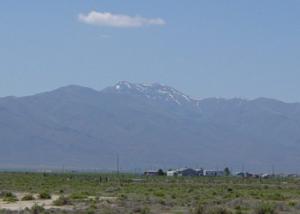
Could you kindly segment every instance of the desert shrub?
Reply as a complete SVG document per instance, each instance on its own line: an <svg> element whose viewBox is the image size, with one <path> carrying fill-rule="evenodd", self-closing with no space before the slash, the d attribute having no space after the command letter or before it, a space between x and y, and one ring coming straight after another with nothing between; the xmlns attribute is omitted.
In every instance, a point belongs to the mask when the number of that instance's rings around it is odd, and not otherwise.
<svg viewBox="0 0 300 214"><path fill-rule="evenodd" d="M3 199L3 201L11 203L18 201L17 196L10 192L3 192L1 196Z"/></svg>
<svg viewBox="0 0 300 214"><path fill-rule="evenodd" d="M39 194L39 198L42 199L51 199L51 195L47 192L42 192Z"/></svg>
<svg viewBox="0 0 300 214"><path fill-rule="evenodd" d="M149 214L150 213L150 209L147 207L142 207L144 208L138 207L134 209L134 212L144 214Z"/></svg>
<svg viewBox="0 0 300 214"><path fill-rule="evenodd" d="M35 214L40 214L45 212L45 211L44 207L41 206L37 204L36 204L31 208L30 213Z"/></svg>
<svg viewBox="0 0 300 214"><path fill-rule="evenodd" d="M18 201L18 200L15 196L13 197L5 197L4 196L3 201L10 203L12 203Z"/></svg>
<svg viewBox="0 0 300 214"><path fill-rule="evenodd" d="M165 195L165 193L161 191L158 191L154 193L155 196L160 197L164 197Z"/></svg>
<svg viewBox="0 0 300 214"><path fill-rule="evenodd" d="M193 213L196 214L204 214L204 207L200 202L194 210Z"/></svg>
<svg viewBox="0 0 300 214"><path fill-rule="evenodd" d="M159 199L159 203L162 205L166 205L167 204L165 200L161 199L160 201Z"/></svg>
<svg viewBox="0 0 300 214"><path fill-rule="evenodd" d="M171 196L172 199L176 199L177 197L175 193L172 193Z"/></svg>
<svg viewBox="0 0 300 214"><path fill-rule="evenodd" d="M28 201L35 200L34 196L30 194L25 194L27 195L23 196L21 200L24 201Z"/></svg>
<svg viewBox="0 0 300 214"><path fill-rule="evenodd" d="M88 196L86 193L80 192L81 193L77 192L76 193L72 193L70 196L71 199L78 200L86 199Z"/></svg>
<svg viewBox="0 0 300 214"><path fill-rule="evenodd" d="M231 214L233 213L225 208L221 207L214 207L210 209L207 213L212 214Z"/></svg>
<svg viewBox="0 0 300 214"><path fill-rule="evenodd" d="M286 204L286 203L281 202L276 204L276 208L275 209L279 211L283 211L286 212L290 211L290 209Z"/></svg>
<svg viewBox="0 0 300 214"><path fill-rule="evenodd" d="M187 191L189 193L191 193L195 190L193 188L189 188Z"/></svg>
<svg viewBox="0 0 300 214"><path fill-rule="evenodd" d="M93 201L90 206L90 208L96 210L97 209L97 205L95 201Z"/></svg>
<svg viewBox="0 0 300 214"><path fill-rule="evenodd" d="M272 205L268 203L264 203L262 204L258 207L255 210L255 214L273 214L277 213L275 211L275 207Z"/></svg>
<svg viewBox="0 0 300 214"><path fill-rule="evenodd" d="M71 203L70 199L64 196L61 196L53 202L53 205L57 206L61 206L70 205Z"/></svg>
<svg viewBox="0 0 300 214"><path fill-rule="evenodd" d="M148 207L144 207L143 209L142 207L141 214L149 214L150 213L150 209Z"/></svg>
<svg viewBox="0 0 300 214"><path fill-rule="evenodd" d="M288 204L289 206L294 207L296 206L296 202L294 201L289 201Z"/></svg>
<svg viewBox="0 0 300 214"><path fill-rule="evenodd" d="M122 200L127 200L128 198L128 196L124 194L120 194L119 198Z"/></svg>
<svg viewBox="0 0 300 214"><path fill-rule="evenodd" d="M11 192L4 191L0 193L0 198L11 197L12 197L15 195Z"/></svg>
<svg viewBox="0 0 300 214"><path fill-rule="evenodd" d="M281 201L286 199L286 197L285 197L280 193L275 193L270 195L269 194L268 199L273 200Z"/></svg>
<svg viewBox="0 0 300 214"><path fill-rule="evenodd" d="M239 205L238 205L233 209L237 210L241 210L241 206Z"/></svg>
<svg viewBox="0 0 300 214"><path fill-rule="evenodd" d="M96 213L95 209L91 208L90 208L87 210L87 214L95 214Z"/></svg>

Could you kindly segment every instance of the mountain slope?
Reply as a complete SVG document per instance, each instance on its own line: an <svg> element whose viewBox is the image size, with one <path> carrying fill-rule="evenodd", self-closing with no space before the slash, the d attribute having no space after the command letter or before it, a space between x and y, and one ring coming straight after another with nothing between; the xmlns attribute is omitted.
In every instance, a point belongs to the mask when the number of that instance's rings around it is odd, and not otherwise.
<svg viewBox="0 0 300 214"><path fill-rule="evenodd" d="M279 171L296 171L300 169L297 163L300 161L300 105L296 103L291 104L264 98L254 100L230 99L229 100L212 98L200 100L196 100L170 87L158 84L135 84L123 81L113 86L100 91L78 86L68 86L53 91L31 96L18 98L10 97L0 99L0 167L59 167L86 168L115 169L115 155L119 154L123 169L132 170L136 168L193 166L216 167L222 168L228 166L239 169L243 166L255 170L269 170L274 164Z"/></svg>

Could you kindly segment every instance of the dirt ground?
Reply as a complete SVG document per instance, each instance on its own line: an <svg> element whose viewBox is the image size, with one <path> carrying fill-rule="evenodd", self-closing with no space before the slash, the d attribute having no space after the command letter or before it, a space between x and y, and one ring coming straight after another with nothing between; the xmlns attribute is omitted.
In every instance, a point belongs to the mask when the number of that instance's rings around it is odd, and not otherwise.
<svg viewBox="0 0 300 214"><path fill-rule="evenodd" d="M51 199L48 199L44 200L38 199L30 201L22 201L21 198L28 193L13 193L17 196L18 200L19 201L8 203L10 202L4 202L1 198L0 201L0 209L4 209L16 211L24 210L24 209L33 207L34 205L38 205L42 206L46 209L56 208L57 209L66 209L66 210L74 208L71 206L64 206L58 207L53 205L53 201L54 201L59 198L59 195L52 195ZM38 195L34 195L35 198L38 198Z"/></svg>

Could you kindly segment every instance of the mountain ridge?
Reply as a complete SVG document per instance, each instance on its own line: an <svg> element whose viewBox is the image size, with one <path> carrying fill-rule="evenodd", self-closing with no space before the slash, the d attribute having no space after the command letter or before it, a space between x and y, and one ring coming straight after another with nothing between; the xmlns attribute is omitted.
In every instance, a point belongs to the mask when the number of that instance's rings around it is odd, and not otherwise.
<svg viewBox="0 0 300 214"><path fill-rule="evenodd" d="M25 166L29 167L66 165L75 168L89 168L114 169L116 153L120 155L123 169L158 167L162 168L199 165L212 168L229 166L238 170L243 165L257 171L264 171L275 165L282 171L300 171L300 167L296 163L300 161L300 103L287 103L272 99L262 98L248 100L236 98L230 99L209 98L198 100L190 97L168 86L157 84L136 84L122 81L114 85L99 91L85 87L74 85L63 87L52 91L24 97L0 98L0 167L13 166Z"/></svg>
<svg viewBox="0 0 300 214"><path fill-rule="evenodd" d="M12 95L0 97L0 99L6 99L23 98L30 97L46 93L51 93L53 92L67 89L68 90L73 88L74 89L84 89L91 90L97 92L102 92L108 89L113 88L120 84L121 83L128 83L132 85L138 85L151 86L155 85L158 86L171 88L179 92L178 90L170 86L164 84L158 83L134 83L127 81L123 80L116 83L116 84L112 86L104 87L103 89L97 90L87 86L83 86L78 84L70 84L65 86L59 87L55 89L27 95L21 96ZM294 102L289 101L285 101L275 98L262 97L250 98L231 97L226 98L222 97L213 97L195 98L193 97L184 93L180 92L182 94L183 94L193 100L198 101L205 100L209 99L222 100L228 101L231 100L252 101L258 100L275 101L287 104L299 104L300 106L300 101L292 101Z"/></svg>

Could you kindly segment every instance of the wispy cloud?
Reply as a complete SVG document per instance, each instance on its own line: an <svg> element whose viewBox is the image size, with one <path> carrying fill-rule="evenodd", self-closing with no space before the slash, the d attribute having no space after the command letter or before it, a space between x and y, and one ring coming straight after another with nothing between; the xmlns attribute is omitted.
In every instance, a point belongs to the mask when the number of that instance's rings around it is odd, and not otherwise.
<svg viewBox="0 0 300 214"><path fill-rule="evenodd" d="M140 27L148 25L165 25L166 23L163 19L159 18L146 18L139 16L131 16L120 14L114 14L107 12L100 12L92 11L87 14L79 14L78 18L81 22L92 25L103 26L115 27L124 28L133 28Z"/></svg>

